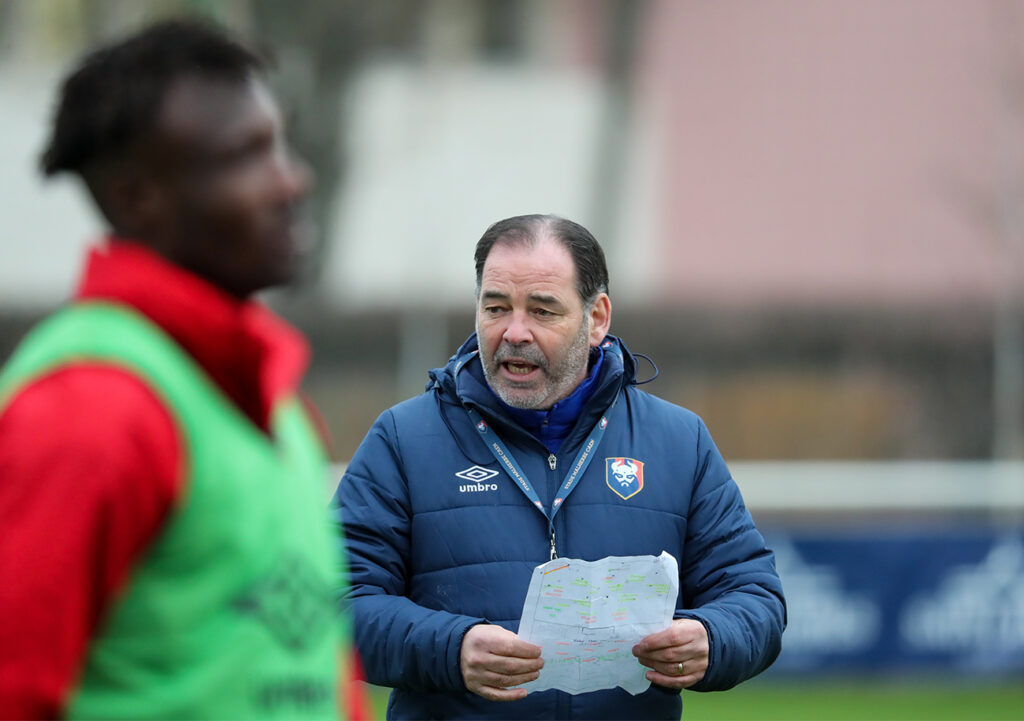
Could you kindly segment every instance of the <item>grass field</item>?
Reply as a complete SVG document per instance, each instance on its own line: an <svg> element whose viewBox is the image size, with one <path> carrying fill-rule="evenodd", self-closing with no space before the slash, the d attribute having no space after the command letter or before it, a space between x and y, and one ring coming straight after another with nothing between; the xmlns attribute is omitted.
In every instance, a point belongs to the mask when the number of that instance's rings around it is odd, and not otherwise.
<svg viewBox="0 0 1024 721"><path fill-rule="evenodd" d="M687 721L1024 721L1024 681L982 685L961 683L946 679L930 679L896 682L851 679L801 683L788 681L752 681L728 692L703 694L684 692L683 719ZM388 690L371 686L376 718L383 719Z"/></svg>

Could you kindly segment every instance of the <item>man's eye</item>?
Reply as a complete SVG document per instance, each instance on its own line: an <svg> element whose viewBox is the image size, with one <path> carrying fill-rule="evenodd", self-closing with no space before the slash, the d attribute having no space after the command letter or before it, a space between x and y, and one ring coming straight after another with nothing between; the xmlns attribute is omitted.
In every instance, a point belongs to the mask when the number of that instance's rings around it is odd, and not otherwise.
<svg viewBox="0 0 1024 721"><path fill-rule="evenodd" d="M272 150L272 145L268 140L261 138L256 138L238 146L230 150L226 155L226 161L231 164L245 164L259 159Z"/></svg>
<svg viewBox="0 0 1024 721"><path fill-rule="evenodd" d="M539 316L544 317L554 316L554 313L546 309L539 308L535 309L534 313Z"/></svg>

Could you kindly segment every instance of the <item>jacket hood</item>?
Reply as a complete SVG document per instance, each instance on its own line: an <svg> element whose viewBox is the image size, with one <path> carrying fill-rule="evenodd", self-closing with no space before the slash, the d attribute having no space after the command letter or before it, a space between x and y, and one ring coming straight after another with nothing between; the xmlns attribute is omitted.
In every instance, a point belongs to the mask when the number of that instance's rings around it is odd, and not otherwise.
<svg viewBox="0 0 1024 721"><path fill-rule="evenodd" d="M433 391L440 415L465 455L477 464L486 465L491 459L485 444L476 442L467 444L460 433L456 432L453 425L460 416L465 417L465 408L473 408L486 418L511 432L533 437L512 420L500 406L497 397L486 383L478 360L479 350L477 335L473 333L449 360L446 366L429 371L430 380L425 390ZM601 371L594 391L578 417L575 430L571 431L567 442L575 436L581 425L589 429L625 387L636 384L636 359L620 339L608 334L600 345L604 355Z"/></svg>

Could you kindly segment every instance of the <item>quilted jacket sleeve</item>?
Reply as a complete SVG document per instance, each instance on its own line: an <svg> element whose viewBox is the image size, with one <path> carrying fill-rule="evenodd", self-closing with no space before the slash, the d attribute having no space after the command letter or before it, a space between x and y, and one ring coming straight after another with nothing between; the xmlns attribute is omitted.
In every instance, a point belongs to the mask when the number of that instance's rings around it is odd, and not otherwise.
<svg viewBox="0 0 1024 721"><path fill-rule="evenodd" d="M706 691L728 689L766 669L776 659L781 647L781 637L786 624L786 609L780 580L775 569L774 558L744 505L740 493L703 422L698 426L695 488L691 502L685 550L680 569L684 608L676 616L701 619L709 633L710 657L707 675L692 689Z"/></svg>
<svg viewBox="0 0 1024 721"><path fill-rule="evenodd" d="M367 679L370 683L419 691L464 690L459 661L462 638L471 626L485 620L426 608L416 604L406 597L412 513L406 476L397 442L392 411L381 415L359 447L341 480L331 504L331 510L336 522L343 522L349 562L349 588L346 595L352 613L355 641L363 662Z"/></svg>

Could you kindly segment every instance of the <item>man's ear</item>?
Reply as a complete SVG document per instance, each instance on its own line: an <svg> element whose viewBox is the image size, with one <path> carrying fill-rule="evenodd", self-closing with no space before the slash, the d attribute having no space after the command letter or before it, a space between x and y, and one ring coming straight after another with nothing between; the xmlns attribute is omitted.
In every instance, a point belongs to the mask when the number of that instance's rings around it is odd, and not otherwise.
<svg viewBox="0 0 1024 721"><path fill-rule="evenodd" d="M610 297L605 293L600 293L590 307L589 312L590 327L589 340L590 346L595 347L599 345L607 334L610 328L611 308Z"/></svg>
<svg viewBox="0 0 1024 721"><path fill-rule="evenodd" d="M107 181L107 201L111 209L111 215L117 218L116 225L119 231L133 237L146 238L162 227L167 216L167 196L159 182L149 173L142 172L137 167L129 166L114 174Z"/></svg>
<svg viewBox="0 0 1024 721"><path fill-rule="evenodd" d="M158 179L131 158L118 158L95 164L83 171L82 176L99 209L107 219L115 233L126 237L143 238L162 226L167 214L167 199Z"/></svg>

